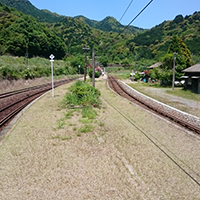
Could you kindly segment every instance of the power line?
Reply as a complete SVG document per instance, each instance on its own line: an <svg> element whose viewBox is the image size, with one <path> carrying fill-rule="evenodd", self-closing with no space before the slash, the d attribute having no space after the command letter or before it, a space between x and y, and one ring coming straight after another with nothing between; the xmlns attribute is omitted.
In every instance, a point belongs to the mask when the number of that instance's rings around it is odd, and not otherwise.
<svg viewBox="0 0 200 200"><path fill-rule="evenodd" d="M131 5L133 1L134 0L131 0L130 4L128 6L122 16L119 21L120 22L128 10Z"/></svg>
<svg viewBox="0 0 200 200"><path fill-rule="evenodd" d="M134 17L128 25L124 27L122 31L119 33L118 34L108 45L111 45L109 44L113 41L120 35L134 22L144 11L153 1L154 0L151 0L138 14Z"/></svg>
<svg viewBox="0 0 200 200"><path fill-rule="evenodd" d="M125 27L122 31L122 32L127 28L134 22L132 21L135 21L144 10L154 1L152 0L138 13L138 15ZM121 33L120 32L120 34L121 34Z"/></svg>

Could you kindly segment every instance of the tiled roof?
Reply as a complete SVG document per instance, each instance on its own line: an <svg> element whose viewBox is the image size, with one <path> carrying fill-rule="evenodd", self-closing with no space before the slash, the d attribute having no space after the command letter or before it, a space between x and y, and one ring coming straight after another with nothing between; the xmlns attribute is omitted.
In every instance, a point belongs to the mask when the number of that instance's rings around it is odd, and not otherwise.
<svg viewBox="0 0 200 200"><path fill-rule="evenodd" d="M182 71L183 72L200 72L200 63L195 65L194 65Z"/></svg>

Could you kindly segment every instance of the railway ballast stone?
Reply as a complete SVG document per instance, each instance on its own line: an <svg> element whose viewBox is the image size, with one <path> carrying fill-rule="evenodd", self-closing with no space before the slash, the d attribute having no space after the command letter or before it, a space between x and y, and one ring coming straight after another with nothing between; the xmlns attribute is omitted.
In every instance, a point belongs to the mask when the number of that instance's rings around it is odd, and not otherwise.
<svg viewBox="0 0 200 200"><path fill-rule="evenodd" d="M123 82L119 80L118 81L119 83L122 88L127 91L135 98L138 99L140 99L140 101L145 103L147 105L155 110L159 110L164 112L162 113L168 114L176 118L178 119L176 120L182 120L180 121L188 122L195 126L200 126L200 118L199 118L195 116L179 110L163 103L156 100L143 94L132 88L130 86Z"/></svg>

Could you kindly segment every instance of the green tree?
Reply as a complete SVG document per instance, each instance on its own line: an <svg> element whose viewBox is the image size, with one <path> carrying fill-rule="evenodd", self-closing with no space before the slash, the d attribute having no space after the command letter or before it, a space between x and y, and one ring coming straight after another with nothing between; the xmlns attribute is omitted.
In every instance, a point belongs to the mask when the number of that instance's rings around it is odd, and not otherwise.
<svg viewBox="0 0 200 200"><path fill-rule="evenodd" d="M165 85L170 85L172 81L172 71L174 59L175 59L176 69L175 78L176 80L180 80L183 75L182 70L183 70L188 67L191 66L191 54L185 43L184 43L182 39L176 36L173 36L170 43L167 54L164 56L163 60L163 64L161 76L162 84ZM176 58L176 60L174 56L175 51L177 53Z"/></svg>

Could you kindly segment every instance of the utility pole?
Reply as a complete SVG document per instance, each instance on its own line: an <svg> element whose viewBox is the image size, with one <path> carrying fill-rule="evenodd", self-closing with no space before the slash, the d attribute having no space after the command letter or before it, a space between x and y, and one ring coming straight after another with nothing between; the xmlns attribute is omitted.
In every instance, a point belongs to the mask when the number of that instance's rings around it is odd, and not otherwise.
<svg viewBox="0 0 200 200"><path fill-rule="evenodd" d="M179 53L174 52L173 55L174 53L173 64L173 73L172 86L172 90L174 90L175 74L175 65L176 55Z"/></svg>
<svg viewBox="0 0 200 200"><path fill-rule="evenodd" d="M88 49L86 45L83 49L85 53L85 62L84 75L84 83L86 81L86 77L87 65L87 51L89 51L89 47Z"/></svg>
<svg viewBox="0 0 200 200"><path fill-rule="evenodd" d="M28 56L29 56L28 52L28 48L27 47L25 55L26 59L26 64L28 69Z"/></svg>
<svg viewBox="0 0 200 200"><path fill-rule="evenodd" d="M135 54L135 75L136 73L137 61L137 54Z"/></svg>
<svg viewBox="0 0 200 200"><path fill-rule="evenodd" d="M93 74L92 72L93 87L95 88L95 51L93 47L92 61Z"/></svg>

